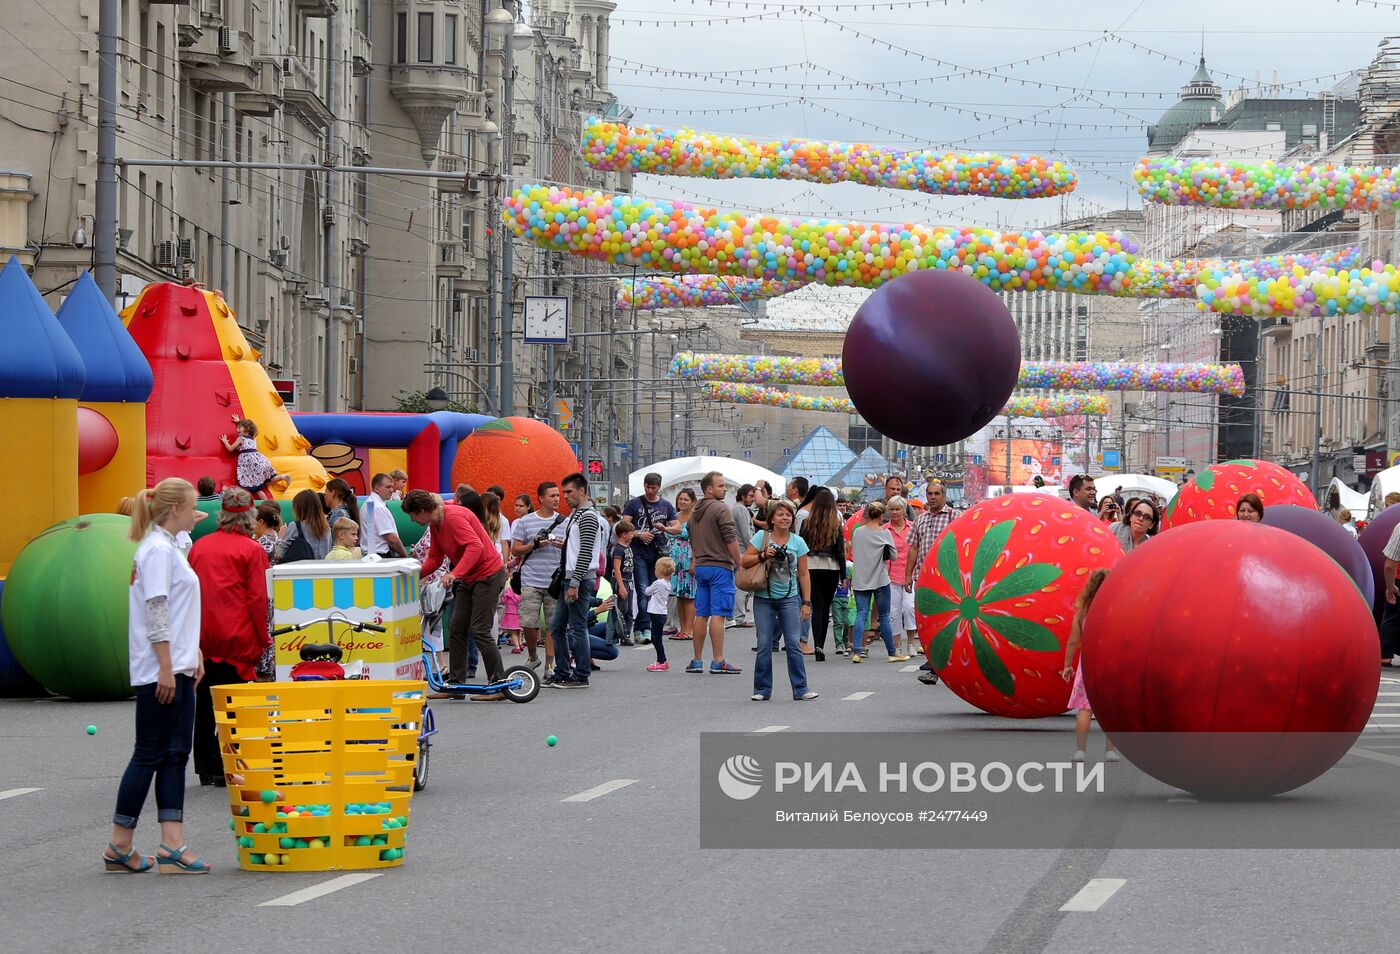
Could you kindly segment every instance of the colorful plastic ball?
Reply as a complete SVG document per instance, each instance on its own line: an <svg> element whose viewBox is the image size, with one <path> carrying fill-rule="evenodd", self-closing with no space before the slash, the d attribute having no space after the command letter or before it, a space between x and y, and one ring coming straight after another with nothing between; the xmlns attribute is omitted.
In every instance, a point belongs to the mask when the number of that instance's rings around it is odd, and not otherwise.
<svg viewBox="0 0 1400 954"><path fill-rule="evenodd" d="M236 830L236 824L234 819L230 817L229 824L229 828L232 832Z"/></svg>
<svg viewBox="0 0 1400 954"><path fill-rule="evenodd" d="M268 829L265 823L256 823L253 827L253 832L257 834L262 834L267 833Z"/></svg>
<svg viewBox="0 0 1400 954"><path fill-rule="evenodd" d="M327 846L327 844L325 840L319 838L310 840L309 845L310 848L315 849L323 848Z"/></svg>
<svg viewBox="0 0 1400 954"><path fill-rule="evenodd" d="M83 701L118 700L130 696L127 620L127 599L136 544L126 539L131 520L115 514L96 514L77 517L52 526L33 538L16 557L5 582L0 614L7 643L22 669L52 693Z"/></svg>
<svg viewBox="0 0 1400 954"><path fill-rule="evenodd" d="M250 864L257 865L261 865L265 864L265 856L262 854L249 854L249 860Z"/></svg>
<svg viewBox="0 0 1400 954"><path fill-rule="evenodd" d="M296 840L290 837L284 837L279 840L279 846L282 848L289 849L296 846Z"/></svg>
<svg viewBox="0 0 1400 954"><path fill-rule="evenodd" d="M1262 523L1284 530L1311 543L1338 563L1353 581L1364 603L1370 608L1374 603L1375 593L1371 568L1366 555L1359 542L1329 515L1297 505L1284 505L1266 506Z"/></svg>
<svg viewBox="0 0 1400 954"><path fill-rule="evenodd" d="M1261 798L1298 788L1327 771L1355 742L1373 709L1379 684L1376 637L1370 614L1345 571L1316 547L1299 546L1295 537L1274 527L1213 519L1178 528L1133 551L1110 573L1087 616L1081 665L1085 688L1097 719L1128 760L1158 780L1211 799Z"/></svg>
<svg viewBox="0 0 1400 954"><path fill-rule="evenodd" d="M996 294L972 277L947 271L915 271L893 279L876 290L859 308L848 327L842 354L846 391L868 425L895 441L922 446L954 444L981 429L999 413L1016 386L1020 364L1019 334L1006 306Z"/></svg>
<svg viewBox="0 0 1400 954"><path fill-rule="evenodd" d="M1245 493L1256 493L1267 510L1271 505L1290 504L1318 510L1316 500L1303 482L1283 467L1268 461L1242 459L1211 465L1185 484L1163 513L1161 524L1163 531L1201 520L1235 519L1236 502Z"/></svg>
<svg viewBox="0 0 1400 954"><path fill-rule="evenodd" d="M370 846L372 843L372 838L367 835L363 835L356 838L355 843L357 846L362 847Z"/></svg>
<svg viewBox="0 0 1400 954"><path fill-rule="evenodd" d="M90 724L86 728L86 733L91 736L97 734L97 726Z"/></svg>
<svg viewBox="0 0 1400 954"><path fill-rule="evenodd" d="M1076 600L1092 570L1111 568L1123 555L1119 543L1092 514L1050 495L1024 494L982 500L953 522L934 544L915 588L917 628L931 664L946 686L965 701L995 716L1034 718L1060 714L1067 708L1070 686L1061 675Z"/></svg>
<svg viewBox="0 0 1400 954"><path fill-rule="evenodd" d="M524 493L534 498L538 485L545 481L559 482L565 476L581 469L577 458L561 433L543 422L521 417L496 419L478 427L459 444L452 470L453 485L466 483L483 493L488 486L499 484L507 493L502 505L509 504L518 495Z"/></svg>
<svg viewBox="0 0 1400 954"><path fill-rule="evenodd" d="M551 747L556 746L558 742L557 736L553 735L548 735L545 741L547 745Z"/></svg>
<svg viewBox="0 0 1400 954"><path fill-rule="evenodd" d="M280 864L285 866L291 864L291 856L285 853L280 855Z"/></svg>
<svg viewBox="0 0 1400 954"><path fill-rule="evenodd" d="M280 796L278 792L274 790L263 790L259 796L262 802L269 804L278 800Z"/></svg>

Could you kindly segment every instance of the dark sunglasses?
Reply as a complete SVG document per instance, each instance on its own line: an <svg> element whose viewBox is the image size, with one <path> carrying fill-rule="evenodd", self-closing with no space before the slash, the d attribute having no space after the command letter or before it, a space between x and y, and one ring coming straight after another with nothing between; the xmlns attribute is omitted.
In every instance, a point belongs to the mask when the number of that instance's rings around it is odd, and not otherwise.
<svg viewBox="0 0 1400 954"><path fill-rule="evenodd" d="M1131 517L1140 517L1149 520L1155 520L1155 514L1151 512L1136 510L1131 515Z"/></svg>

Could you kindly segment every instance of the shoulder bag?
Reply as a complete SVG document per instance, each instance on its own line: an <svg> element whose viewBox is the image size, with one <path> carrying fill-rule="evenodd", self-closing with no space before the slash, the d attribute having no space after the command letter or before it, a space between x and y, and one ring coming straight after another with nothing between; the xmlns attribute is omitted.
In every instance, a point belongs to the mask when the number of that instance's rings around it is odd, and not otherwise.
<svg viewBox="0 0 1400 954"><path fill-rule="evenodd" d="M739 567L735 577L735 584L738 589L752 593L756 593L767 589L769 568L766 560L760 559L758 563L751 567ZM760 538L760 544L757 548L760 553L766 546L766 530Z"/></svg>
<svg viewBox="0 0 1400 954"><path fill-rule="evenodd" d="M315 560L316 556L303 526L298 521L294 523L298 534L290 541L284 550L281 558L277 563L282 564L295 562Z"/></svg>

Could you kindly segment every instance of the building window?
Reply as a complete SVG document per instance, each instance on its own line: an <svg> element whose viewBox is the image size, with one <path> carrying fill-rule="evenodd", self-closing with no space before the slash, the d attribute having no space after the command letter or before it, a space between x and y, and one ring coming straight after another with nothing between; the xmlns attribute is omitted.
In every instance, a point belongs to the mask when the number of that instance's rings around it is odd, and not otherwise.
<svg viewBox="0 0 1400 954"><path fill-rule="evenodd" d="M458 16L449 13L445 16L444 55L444 62L448 65L457 65L457 26Z"/></svg>
<svg viewBox="0 0 1400 954"><path fill-rule="evenodd" d="M396 16L396 47L395 62L401 64L407 62L408 37L408 16L406 12L398 12Z"/></svg>
<svg viewBox="0 0 1400 954"><path fill-rule="evenodd" d="M1318 128L1316 124L1302 124L1302 135L1305 137L1315 137L1318 132Z"/></svg>
<svg viewBox="0 0 1400 954"><path fill-rule="evenodd" d="M417 16L417 60L421 63L431 63L433 59L433 26L434 14L421 12Z"/></svg>
<svg viewBox="0 0 1400 954"><path fill-rule="evenodd" d="M1267 131L1281 131L1282 127L1281 123L1275 122L1267 122L1265 129Z"/></svg>

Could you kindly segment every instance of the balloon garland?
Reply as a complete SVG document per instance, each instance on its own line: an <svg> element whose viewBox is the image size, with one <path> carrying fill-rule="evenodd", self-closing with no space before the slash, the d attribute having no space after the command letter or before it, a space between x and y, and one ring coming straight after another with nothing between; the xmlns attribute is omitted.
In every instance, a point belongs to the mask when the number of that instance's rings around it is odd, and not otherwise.
<svg viewBox="0 0 1400 954"><path fill-rule="evenodd" d="M760 405L811 411L852 414L858 413L853 403L846 398L805 395L774 388L742 383L724 382L703 382L700 386L701 396L707 400L749 405ZM1104 415L1110 411L1106 396L1013 396L1002 412L1013 417L1053 417L1077 415Z"/></svg>
<svg viewBox="0 0 1400 954"><path fill-rule="evenodd" d="M1369 267L1348 269L1324 268L1309 270L1300 266L1285 274L1270 278L1243 274L1231 274L1218 270L1203 274L1196 288L1199 303L1203 308L1218 313L1267 318L1282 316L1314 317L1341 314L1394 314L1400 310L1400 275L1395 266L1377 261Z"/></svg>
<svg viewBox="0 0 1400 954"><path fill-rule="evenodd" d="M1125 295L1137 244L1120 233L1000 233L982 228L850 223L831 220L746 215L687 204L540 185L518 187L506 198L503 218L516 235L549 249L625 266L676 272L723 274L874 288L900 274L922 268L960 270L995 289L1050 290Z"/></svg>
<svg viewBox="0 0 1400 954"><path fill-rule="evenodd" d="M1231 209L1300 209L1313 207L1375 211L1400 208L1400 167L1317 165L1302 161L1286 167L1270 162L1256 164L1234 161L1164 157L1141 159L1132 173L1144 201L1173 206L1201 206Z"/></svg>
<svg viewBox="0 0 1400 954"><path fill-rule="evenodd" d="M732 305L739 301L764 300L778 297L802 287L806 283L728 276L700 275L683 275L678 277L662 276L653 278L620 280L616 304L617 310L631 310L634 306L639 310Z"/></svg>
<svg viewBox="0 0 1400 954"><path fill-rule="evenodd" d="M1310 271L1316 268L1350 268L1361 264L1361 250L1355 246L1338 250L1273 256L1255 260L1194 259L1165 261L1140 259L1134 263L1134 280L1131 293L1136 297L1153 298L1198 298L1198 286L1211 275L1239 275L1245 279L1265 280L1291 274L1294 269L1300 267Z"/></svg>
<svg viewBox="0 0 1400 954"><path fill-rule="evenodd" d="M1017 387L1056 390L1100 390L1214 393L1238 396L1244 393L1243 369L1238 364L1215 364L1116 362L1077 362L1027 361L1022 363ZM828 387L844 387L842 364L840 358L805 358L763 355L744 355L680 352L674 356L669 369L671 376L687 379L755 384L783 384Z"/></svg>
<svg viewBox="0 0 1400 954"><path fill-rule="evenodd" d="M587 163L601 170L716 179L778 179L823 183L854 182L873 186L945 195L1022 199L1062 195L1073 191L1078 182L1075 172L1063 162L1031 156L946 152L931 150L883 150L870 145L797 139L767 141L649 125L633 126L592 118L584 125L581 154Z"/></svg>

